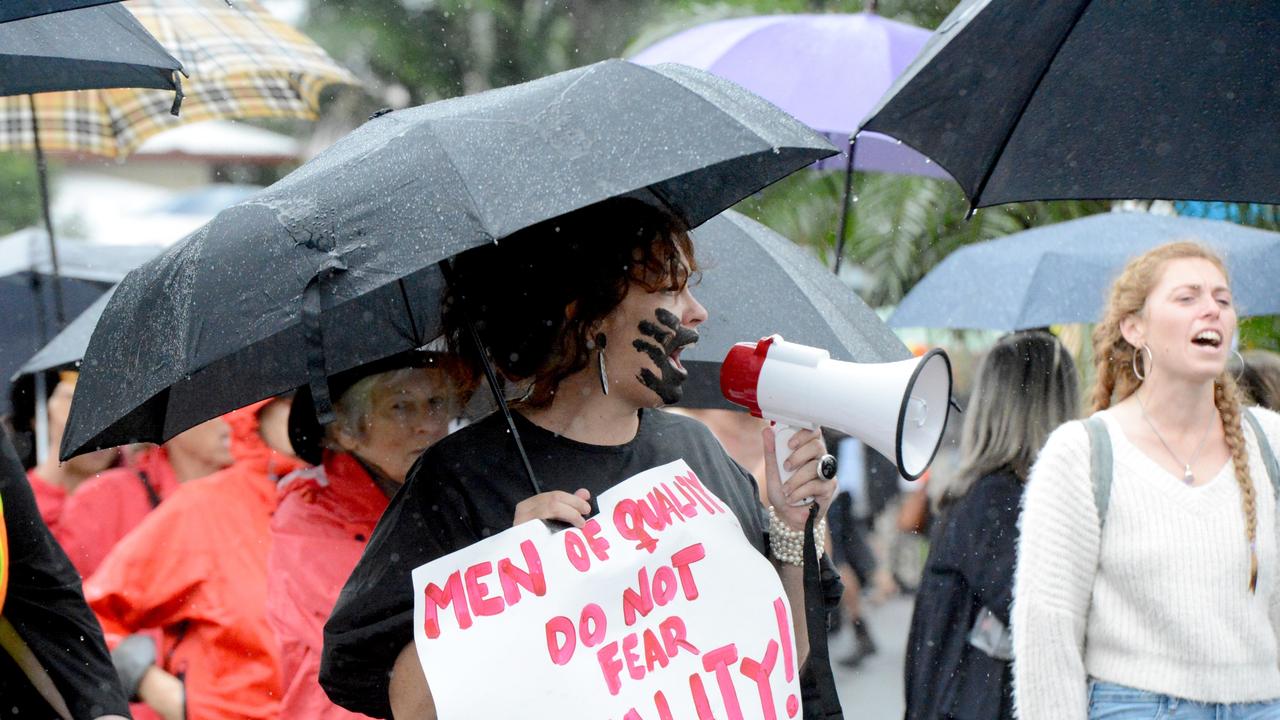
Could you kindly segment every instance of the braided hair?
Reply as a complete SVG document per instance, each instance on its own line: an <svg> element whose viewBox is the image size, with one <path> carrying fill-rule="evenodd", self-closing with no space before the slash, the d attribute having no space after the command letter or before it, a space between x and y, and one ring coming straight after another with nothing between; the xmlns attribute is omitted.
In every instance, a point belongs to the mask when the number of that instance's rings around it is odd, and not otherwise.
<svg viewBox="0 0 1280 720"><path fill-rule="evenodd" d="M1146 360L1141 351L1126 340L1121 331L1122 322L1128 317L1142 313L1148 296L1159 281L1168 262L1175 259L1192 258L1210 261L1226 276L1226 268L1220 258L1205 247L1194 242L1180 241L1159 246L1130 261L1112 286L1102 321L1094 328L1093 341L1096 381L1092 395L1093 412L1105 409L1131 395L1141 386L1142 380L1135 373L1147 374ZM1235 380L1226 370L1214 380L1214 402L1222 423L1241 496L1250 561L1248 585L1251 593L1256 591L1258 564L1256 549L1257 521L1256 492L1251 478L1247 450L1242 428L1242 399Z"/></svg>

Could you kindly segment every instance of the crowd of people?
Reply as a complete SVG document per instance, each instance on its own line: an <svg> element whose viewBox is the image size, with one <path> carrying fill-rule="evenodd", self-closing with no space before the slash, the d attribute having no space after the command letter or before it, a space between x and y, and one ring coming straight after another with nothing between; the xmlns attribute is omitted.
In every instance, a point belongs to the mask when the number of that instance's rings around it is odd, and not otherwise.
<svg viewBox="0 0 1280 720"><path fill-rule="evenodd" d="M772 563L790 600L798 658L807 658L815 618L806 615L804 563L776 550L780 541L800 542L815 519L821 547L821 605L855 632L854 655L835 660L853 668L875 649L858 601L879 580L867 522L896 491L897 474L868 471L837 497L837 480L821 470L828 444L818 432L800 431L788 447L777 447L766 424L739 412L678 409L684 370L678 358L708 314L695 297L696 249L678 218L636 200L613 200L534 227L457 259L448 292L444 345L398 355L328 377L335 419L321 423L309 388L267 399L189 429L162 445L93 452L65 462L28 460L23 483L18 458L7 452L1 480L11 556L0 677L25 677L55 717L288 718L435 717L432 694L413 647L411 569L530 519L582 526L602 491L638 472L682 458L734 513L747 541ZM933 510L930 553L919 581L905 668L907 718L1060 718L1151 717L1160 709L1197 719L1230 707L1257 718L1280 717L1280 581L1277 576L1276 451L1280 444L1280 380L1276 358L1256 350L1231 358L1237 320L1223 263L1199 245L1184 241L1135 258L1120 276L1093 339L1092 416L1079 422L1079 373L1071 353L1046 329L1000 338L981 363L963 419L958 467ZM522 448L512 444L503 412L472 418L483 352L503 379ZM47 403L49 447L57 448L77 377L69 368L57 374ZM868 469L868 450L831 437L845 465ZM24 659L72 679L43 684ZM818 689L805 697L806 706L831 702ZM815 497L818 516L790 501ZM600 227L617 228L615 242L599 242ZM791 477L778 477L775 453Z"/></svg>
<svg viewBox="0 0 1280 720"><path fill-rule="evenodd" d="M1074 360L1054 337L1036 330L1005 337L985 356L966 415L959 477L945 493L911 627L905 671L907 718L1280 718L1280 580L1277 576L1277 449L1280 438L1277 356L1259 350L1232 355L1237 317L1224 265L1214 254L1194 242L1175 242L1133 258L1113 284L1106 311L1093 333L1094 380L1089 417L1077 422Z"/></svg>

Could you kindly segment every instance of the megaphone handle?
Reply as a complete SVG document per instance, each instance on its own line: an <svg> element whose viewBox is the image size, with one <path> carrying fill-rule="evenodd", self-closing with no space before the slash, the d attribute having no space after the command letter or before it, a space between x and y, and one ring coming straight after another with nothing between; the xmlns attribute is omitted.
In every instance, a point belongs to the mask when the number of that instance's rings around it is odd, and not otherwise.
<svg viewBox="0 0 1280 720"><path fill-rule="evenodd" d="M775 439L775 457L777 473L780 482L784 482L795 472L785 470L784 465L792 450L789 446L791 439L801 428L774 421L773 428ZM789 503L792 507L799 507L809 505L814 501L813 496L794 500Z"/></svg>

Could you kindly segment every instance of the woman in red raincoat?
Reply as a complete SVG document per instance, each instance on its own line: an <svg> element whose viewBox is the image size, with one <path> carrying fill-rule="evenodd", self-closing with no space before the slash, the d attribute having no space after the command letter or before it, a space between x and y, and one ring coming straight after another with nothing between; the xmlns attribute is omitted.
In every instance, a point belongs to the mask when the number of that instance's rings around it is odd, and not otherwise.
<svg viewBox="0 0 1280 720"><path fill-rule="evenodd" d="M183 483L217 472L233 463L230 446L230 430L224 419L215 418L181 433L162 446L154 446L142 451L127 467L108 470L85 482L64 504L59 522L59 541L82 577L90 577L112 548Z"/></svg>
<svg viewBox="0 0 1280 720"><path fill-rule="evenodd" d="M281 482L280 503L271 524L272 542L268 565L267 619L279 638L284 693L281 703L281 717L315 720L349 720L367 717L333 705L318 683L324 624L345 581L358 560L380 516L423 450L447 434L451 421L458 416L472 385L451 357L425 352L403 354L337 375L329 380L336 420L323 429L316 421L308 390L299 391L290 414L290 439L297 455L317 466L300 470Z"/></svg>
<svg viewBox="0 0 1280 720"><path fill-rule="evenodd" d="M41 517L57 539L62 541L60 521L66 502L82 485L96 474L113 466L119 458L118 450L113 448L84 453L64 462L59 462L58 453L79 374L71 369L58 373L58 380L47 400L48 439L48 453L44 460L27 471L27 477L39 508Z"/></svg>
<svg viewBox="0 0 1280 720"><path fill-rule="evenodd" d="M215 474L184 484L116 546L85 585L85 595L101 622L126 691L146 702L164 717L197 720L243 718L273 720L278 717L281 688L277 642L266 620L267 556L270 540L269 523L277 502L276 484L280 478L302 467L302 462L289 453L286 428L289 402L271 399L223 416L231 427L234 464ZM159 647L141 630L163 628L164 641Z"/></svg>

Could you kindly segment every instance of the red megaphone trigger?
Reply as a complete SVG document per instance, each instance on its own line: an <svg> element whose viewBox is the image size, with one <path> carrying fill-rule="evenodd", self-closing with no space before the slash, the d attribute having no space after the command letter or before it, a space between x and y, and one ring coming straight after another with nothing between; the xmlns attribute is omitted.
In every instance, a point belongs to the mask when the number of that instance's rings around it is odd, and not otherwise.
<svg viewBox="0 0 1280 720"><path fill-rule="evenodd" d="M774 341L773 335L754 343L749 342L737 343L730 349L721 366L720 383L722 393L726 399L747 409L755 417L763 417L757 399L757 387L760 373L770 348Z"/></svg>

